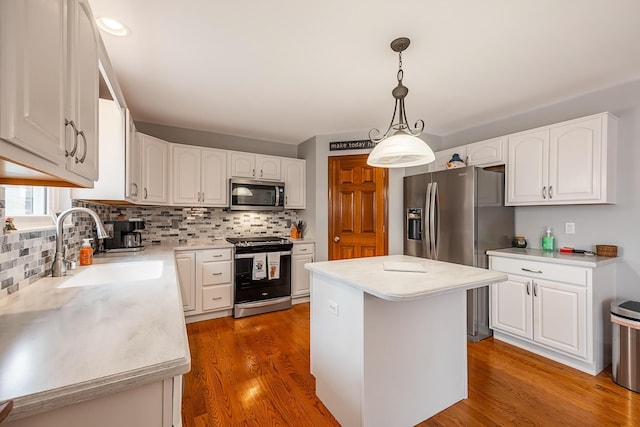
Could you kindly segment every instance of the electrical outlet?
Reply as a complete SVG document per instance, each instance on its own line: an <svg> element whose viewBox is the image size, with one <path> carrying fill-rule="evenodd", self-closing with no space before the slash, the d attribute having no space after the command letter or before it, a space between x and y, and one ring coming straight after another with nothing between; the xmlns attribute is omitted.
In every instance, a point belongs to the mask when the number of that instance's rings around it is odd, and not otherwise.
<svg viewBox="0 0 640 427"><path fill-rule="evenodd" d="M565 234L575 234L575 223L571 222L572 223L569 222L565 223Z"/></svg>
<svg viewBox="0 0 640 427"><path fill-rule="evenodd" d="M330 300L328 300L328 309L330 313L336 316L339 316L339 306L337 302Z"/></svg>

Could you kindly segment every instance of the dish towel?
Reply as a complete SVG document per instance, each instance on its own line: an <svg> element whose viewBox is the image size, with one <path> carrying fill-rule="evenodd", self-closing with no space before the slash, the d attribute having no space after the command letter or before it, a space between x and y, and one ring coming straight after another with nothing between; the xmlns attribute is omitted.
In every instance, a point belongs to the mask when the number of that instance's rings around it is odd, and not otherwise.
<svg viewBox="0 0 640 427"><path fill-rule="evenodd" d="M280 278L279 274L280 266L280 252L267 252L267 256L268 276L269 280L278 279Z"/></svg>
<svg viewBox="0 0 640 427"><path fill-rule="evenodd" d="M266 270L266 253L258 253L253 255L253 261L252 280L258 280L263 279L267 277Z"/></svg>

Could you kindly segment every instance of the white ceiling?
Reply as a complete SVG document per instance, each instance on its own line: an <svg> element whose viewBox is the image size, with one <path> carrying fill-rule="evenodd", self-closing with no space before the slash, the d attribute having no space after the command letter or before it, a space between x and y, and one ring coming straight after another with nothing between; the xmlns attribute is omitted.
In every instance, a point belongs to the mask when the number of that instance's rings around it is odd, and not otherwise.
<svg viewBox="0 0 640 427"><path fill-rule="evenodd" d="M424 119L426 133L444 135L589 92L640 78L640 0L519 0L319 0L233 0L90 0L95 17L107 16L121 20L132 29L129 36L122 38L101 34L135 120L293 144L297 144L315 135L381 128L386 131L394 107L391 92L396 83L398 56L388 46L398 36L410 37L411 45L403 55L404 83L410 90L406 101L409 122Z"/></svg>

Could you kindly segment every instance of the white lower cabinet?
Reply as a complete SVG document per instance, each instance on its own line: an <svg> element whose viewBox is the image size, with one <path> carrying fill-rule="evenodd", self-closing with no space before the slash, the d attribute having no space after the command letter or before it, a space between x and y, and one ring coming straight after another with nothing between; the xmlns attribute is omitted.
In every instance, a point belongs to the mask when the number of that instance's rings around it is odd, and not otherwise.
<svg viewBox="0 0 640 427"><path fill-rule="evenodd" d="M190 251L177 251L175 256L178 276L186 319L187 323L231 315L233 303L233 259L231 247L230 248L203 249Z"/></svg>
<svg viewBox="0 0 640 427"><path fill-rule="evenodd" d="M615 294L615 265L611 262L602 261L584 262L584 255L572 264L571 259L564 259L566 264L558 263L558 257L553 258L554 262L545 262L542 257L524 255L520 258L496 256L496 252L490 252L490 269L507 273L508 280L490 286L490 322L495 338L521 347L594 375L603 370L611 361L611 327L607 314L607 306ZM542 251L527 250L532 253Z"/></svg>
<svg viewBox="0 0 640 427"><path fill-rule="evenodd" d="M313 262L314 258L314 243L294 243L292 250L292 279L291 287L292 303L307 302L310 292L310 272L304 268L305 263Z"/></svg>

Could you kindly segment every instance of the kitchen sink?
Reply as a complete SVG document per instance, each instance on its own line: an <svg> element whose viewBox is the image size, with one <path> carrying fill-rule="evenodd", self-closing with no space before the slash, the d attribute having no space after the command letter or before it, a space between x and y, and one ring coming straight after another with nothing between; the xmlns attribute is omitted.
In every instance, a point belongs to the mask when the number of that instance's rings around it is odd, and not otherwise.
<svg viewBox="0 0 640 427"><path fill-rule="evenodd" d="M58 288L79 287L90 286L122 282L130 282L157 279L162 275L163 267L163 262L158 260L153 261L121 262L94 265L81 268L66 280L58 286Z"/></svg>

